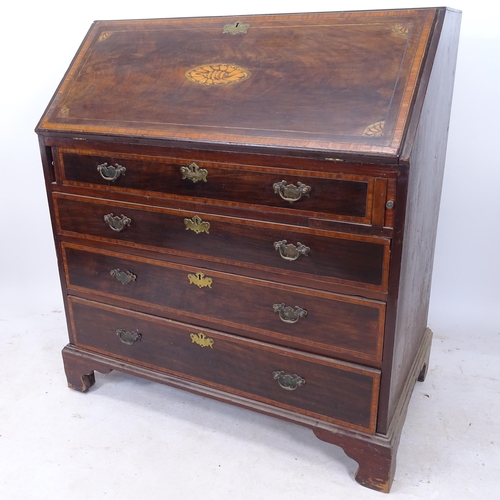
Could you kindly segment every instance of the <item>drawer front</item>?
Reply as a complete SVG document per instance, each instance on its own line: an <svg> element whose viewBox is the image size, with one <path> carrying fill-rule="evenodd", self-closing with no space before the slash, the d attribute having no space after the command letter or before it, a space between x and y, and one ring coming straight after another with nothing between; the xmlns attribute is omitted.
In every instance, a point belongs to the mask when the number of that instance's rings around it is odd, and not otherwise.
<svg viewBox="0 0 500 500"><path fill-rule="evenodd" d="M254 221L240 221L236 219L208 214L200 214L68 195L54 195L59 232L64 235L79 236L157 250L178 255L182 255L243 266L248 270L282 270L297 276L297 284L301 285L300 276L309 275L324 281L343 282L385 291L387 286L389 251L389 240L380 238L322 231Z"/></svg>
<svg viewBox="0 0 500 500"><path fill-rule="evenodd" d="M163 195L195 198L233 204L265 205L279 210L304 212L321 217L370 224L372 218L373 198L375 179L371 177L342 174L315 173L257 166L218 163L206 161L135 155L131 154L58 149L58 158L63 183L103 186L109 189L153 192L157 195Z"/></svg>
<svg viewBox="0 0 500 500"><path fill-rule="evenodd" d="M337 362L324 357L305 354L190 326L155 317L132 312L70 297L69 302L72 328L77 345L92 350L163 371L219 389L326 421L365 431L374 434L380 372L353 364Z"/></svg>
<svg viewBox="0 0 500 500"><path fill-rule="evenodd" d="M98 251L74 245L63 245L63 255L67 285L70 292L86 291L144 306L157 308L161 316L187 318L191 324L208 326L216 324L218 329L287 346L341 356L346 355L363 360L380 362L381 357L385 311L385 305L379 302L333 294L312 291L304 292L297 288L215 272L210 270L129 256L113 252Z"/></svg>

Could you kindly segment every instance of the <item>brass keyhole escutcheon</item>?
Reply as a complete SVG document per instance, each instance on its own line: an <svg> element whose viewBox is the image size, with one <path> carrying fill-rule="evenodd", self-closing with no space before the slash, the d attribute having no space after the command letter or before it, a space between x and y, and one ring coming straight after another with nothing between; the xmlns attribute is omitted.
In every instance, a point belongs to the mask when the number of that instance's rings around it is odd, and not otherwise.
<svg viewBox="0 0 500 500"><path fill-rule="evenodd" d="M202 221L202 220L197 214L190 219L188 218L184 218L184 222L186 230L191 230L198 234L204 232L209 234L210 223Z"/></svg>
<svg viewBox="0 0 500 500"><path fill-rule="evenodd" d="M223 33L234 35L247 33L248 30L251 24L247 24L240 21L236 21L235 23L229 24L224 25L223 29Z"/></svg>
<svg viewBox="0 0 500 500"><path fill-rule="evenodd" d="M182 179L186 179L190 180L194 183L200 181L207 182L207 178L208 172L206 169L200 168L197 164L193 162L188 166L181 166L180 170L182 174Z"/></svg>
<svg viewBox="0 0 500 500"><path fill-rule="evenodd" d="M188 274L188 276L189 284L193 284L199 287L200 288L206 288L204 287L212 288L213 279L204 275L202 272L198 272L194 274Z"/></svg>
<svg viewBox="0 0 500 500"><path fill-rule="evenodd" d="M214 340L206 336L205 334L201 333L196 334L191 332L190 337L193 343L195 343L201 347L208 347L213 348L214 342Z"/></svg>

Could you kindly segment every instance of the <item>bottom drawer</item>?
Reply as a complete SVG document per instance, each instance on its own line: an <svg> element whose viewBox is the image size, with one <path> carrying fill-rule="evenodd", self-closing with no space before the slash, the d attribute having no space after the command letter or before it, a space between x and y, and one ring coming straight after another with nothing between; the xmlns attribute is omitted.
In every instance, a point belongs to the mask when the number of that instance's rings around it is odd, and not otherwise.
<svg viewBox="0 0 500 500"><path fill-rule="evenodd" d="M68 302L73 338L78 346L159 370L212 387L245 397L326 421L371 433L375 433L375 427L380 371L319 356L307 354L180 323L69 296Z"/></svg>

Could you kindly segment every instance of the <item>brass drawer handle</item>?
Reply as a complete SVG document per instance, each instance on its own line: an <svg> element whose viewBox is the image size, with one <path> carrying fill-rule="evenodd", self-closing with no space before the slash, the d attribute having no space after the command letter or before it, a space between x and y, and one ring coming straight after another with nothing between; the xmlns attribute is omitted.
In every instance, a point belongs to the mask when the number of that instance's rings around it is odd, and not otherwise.
<svg viewBox="0 0 500 500"><path fill-rule="evenodd" d="M180 170L182 174L182 179L188 179L195 183L199 181L207 182L207 178L208 172L206 169L200 168L197 164L193 162L188 166L181 166Z"/></svg>
<svg viewBox="0 0 500 500"><path fill-rule="evenodd" d="M197 215L196 215L190 219L185 217L184 222L186 230L191 230L198 234L204 232L209 233L210 223L206 222L203 222L201 218Z"/></svg>
<svg viewBox="0 0 500 500"><path fill-rule="evenodd" d="M274 246L275 250L279 251L282 258L289 261L293 261L302 255L306 256L310 253L310 248L297 241L297 245L287 244L287 240L281 240L283 241L274 242Z"/></svg>
<svg viewBox="0 0 500 500"><path fill-rule="evenodd" d="M125 175L126 168L122 166L117 163L114 165L108 165L105 161L105 163L98 165L97 168L102 178L108 181L114 182L116 180L121 176L119 175Z"/></svg>
<svg viewBox="0 0 500 500"><path fill-rule="evenodd" d="M274 371L273 374L273 378L278 381L279 384L283 389L291 391L296 389L296 388L305 384L305 380L301 377L295 374L294 375L286 374L282 371Z"/></svg>
<svg viewBox="0 0 500 500"><path fill-rule="evenodd" d="M120 232L127 226L130 226L131 219L122 214L119 216L115 216L111 213L104 216L104 220L113 231Z"/></svg>
<svg viewBox="0 0 500 500"><path fill-rule="evenodd" d="M298 320L307 316L307 311L302 308L298 306L293 307L287 306L283 303L279 304L274 304L273 307L274 312L278 313L280 318L283 322L292 324L297 322Z"/></svg>
<svg viewBox="0 0 500 500"><path fill-rule="evenodd" d="M208 347L213 348L214 342L214 340L208 337L206 337L206 335L202 333L197 334L191 333L190 336L192 343L195 343L201 347Z"/></svg>
<svg viewBox="0 0 500 500"><path fill-rule="evenodd" d="M141 341L143 335L138 332L131 331L127 331L122 329L118 329L117 331L116 329L116 334L122 342L128 345L132 345L136 342Z"/></svg>
<svg viewBox="0 0 500 500"><path fill-rule="evenodd" d="M110 275L122 284L126 285L133 281L136 281L137 276L129 271L123 271L118 268L117 268L110 271Z"/></svg>
<svg viewBox="0 0 500 500"><path fill-rule="evenodd" d="M291 203L300 200L303 195L308 196L310 191L311 191L311 187L306 185L301 182L297 182L297 186L291 184L287 184L285 180L281 180L283 181L275 183L273 185L274 192L279 194L281 198Z"/></svg>

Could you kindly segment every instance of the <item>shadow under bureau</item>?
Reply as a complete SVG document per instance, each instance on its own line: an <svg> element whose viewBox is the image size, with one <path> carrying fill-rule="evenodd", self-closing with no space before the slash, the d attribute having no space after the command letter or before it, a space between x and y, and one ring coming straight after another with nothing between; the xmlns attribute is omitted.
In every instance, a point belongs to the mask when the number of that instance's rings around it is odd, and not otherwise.
<svg viewBox="0 0 500 500"><path fill-rule="evenodd" d="M355 480L368 487L388 493L394 476L396 452L414 382L426 377L432 334L426 327L437 220L445 156L460 19L459 11L438 9L94 22L36 129L38 133L67 316L70 342L62 351L69 387L84 392L94 384L94 372L123 371L307 426L321 439L339 446L360 465Z"/></svg>

